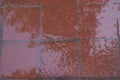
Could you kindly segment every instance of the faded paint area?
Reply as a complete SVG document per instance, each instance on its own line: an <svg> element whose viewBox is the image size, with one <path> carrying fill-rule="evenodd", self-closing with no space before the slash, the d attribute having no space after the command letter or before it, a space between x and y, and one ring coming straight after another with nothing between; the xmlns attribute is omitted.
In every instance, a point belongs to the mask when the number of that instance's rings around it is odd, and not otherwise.
<svg viewBox="0 0 120 80"><path fill-rule="evenodd" d="M120 5L120 0L78 0L63 0L40 0L43 7L39 7L34 5L39 5L39 0L6 0L5 4L4 13L2 12L2 8L0 8L0 21L3 21L3 15L4 15L4 25L0 28L3 33L2 37L3 43L1 41L0 46L1 53L0 56L0 78L34 78L43 77L41 78L48 77L103 77L108 76L115 77L119 77L118 72L120 64L117 62L119 61L118 56L119 51L118 48L119 43L117 39L118 39L117 28L117 19L120 19ZM71 38L77 40L75 39L80 39L80 45L77 45L78 41L71 42L69 41ZM48 42L44 43L40 41L46 38ZM66 39L66 41L60 42L59 41L62 39ZM29 40L39 40L37 41L29 41ZM54 42L54 40L59 40L58 42ZM81 6L77 6L78 3ZM46 6L50 4L52 6ZM63 4L65 6L59 6ZM81 52L81 56L79 56L80 54ZM80 71L82 71L81 73L80 75ZM120 20L119 21L120 26Z"/></svg>
<svg viewBox="0 0 120 80"><path fill-rule="evenodd" d="M39 8L5 8L5 21L3 29L3 40L25 40L38 39L39 31L39 17L40 13Z"/></svg>
<svg viewBox="0 0 120 80"><path fill-rule="evenodd" d="M81 21L80 19L81 24L80 29L81 34L80 38L116 38L117 36L117 29L115 25L116 23L116 21L118 17L119 12L118 11L118 7L117 0L104 0L106 1L98 0L97 2L94 0L90 1L86 0L86 4L85 1L83 5L81 5L80 9Z"/></svg>
<svg viewBox="0 0 120 80"><path fill-rule="evenodd" d="M41 57L41 76L46 77L79 77L78 59L77 47L77 43L69 42L64 42L66 43L59 42L61 43L47 43L42 46L41 47L42 52Z"/></svg>
<svg viewBox="0 0 120 80"><path fill-rule="evenodd" d="M0 76L3 78L35 78L37 77L38 69L38 57L37 46L32 47L28 45L30 44L28 43L7 43L3 44L3 47L1 57L0 72Z"/></svg>
<svg viewBox="0 0 120 80"><path fill-rule="evenodd" d="M67 42L65 43L59 43L51 44L53 43L40 44L38 47L37 44L36 44L31 47L30 45L29 47L29 43L13 43L15 44L7 43L3 45L3 46L0 70L0 74L2 78L36 78L38 77L39 69L40 71L40 75L43 77L63 77L61 76L68 77L78 77L79 75L78 61L77 44L72 42ZM40 50L40 54L39 52Z"/></svg>
<svg viewBox="0 0 120 80"><path fill-rule="evenodd" d="M119 12L118 9L118 0L97 0L99 1L95 0L88 1L90 0L85 0L82 2L82 1L80 2L84 5L81 5L80 9L81 13L80 11L81 18L80 23L80 29L81 35L80 33L80 38L107 38L105 39L98 39L94 40L94 39L85 40L81 40L81 50L82 60L83 76L89 77L111 76L118 76L118 70L119 66L118 59L118 43L116 39L113 38L117 38L117 29L116 25Z"/></svg>
<svg viewBox="0 0 120 80"><path fill-rule="evenodd" d="M119 67L118 59L117 40L115 39L108 40L106 39L103 39L99 40L81 40L81 50L82 60L83 76L89 77L88 76L94 77L93 76L95 77L100 76L118 76L118 65Z"/></svg>

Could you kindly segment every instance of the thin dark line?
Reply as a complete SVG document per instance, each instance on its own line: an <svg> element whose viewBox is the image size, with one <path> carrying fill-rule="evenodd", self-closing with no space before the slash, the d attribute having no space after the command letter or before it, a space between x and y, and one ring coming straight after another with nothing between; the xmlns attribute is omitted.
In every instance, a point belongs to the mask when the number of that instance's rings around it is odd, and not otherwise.
<svg viewBox="0 0 120 80"><path fill-rule="evenodd" d="M44 42L42 43L47 42L52 42L50 41L54 42L52 41L57 42L61 41L59 42L63 41L62 42L66 41L70 41L73 40L73 41L77 39L82 40L92 40L90 39L95 40L108 39L106 40L113 39L119 39L117 37L115 38L65 38L51 39L40 39L38 40L38 39L24 40L0 40L0 41L7 42L11 42L15 41L16 42L20 42L33 41L37 41L42 42L40 43Z"/></svg>
<svg viewBox="0 0 120 80"><path fill-rule="evenodd" d="M3 8L2 11L2 19L0 21L0 39L2 42L3 30Z"/></svg>
<svg viewBox="0 0 120 80"><path fill-rule="evenodd" d="M62 38L64 39L59 39L53 40L55 39L48 40L50 39L46 39L32 40L0 40L0 42L12 44L10 43L23 43L30 42L33 41L31 42L42 43L48 43L61 42L75 42L79 40L104 40L105 39L106 40L117 39L119 38L81 38L83 39L77 38L72 38L66 39Z"/></svg>
<svg viewBox="0 0 120 80"><path fill-rule="evenodd" d="M2 20L0 20L0 41L1 39L0 44L0 63L1 61L2 49L2 42L3 30L3 8L2 10Z"/></svg>
<svg viewBox="0 0 120 80"><path fill-rule="evenodd" d="M4 4L4 0L2 2L2 8L3 6L2 11L2 21L0 23L0 40L1 38L0 45L0 67L1 65L2 54L3 42L2 43L3 36L3 27L5 20L5 13ZM0 70L1 72L1 67Z"/></svg>
<svg viewBox="0 0 120 80"><path fill-rule="evenodd" d="M41 47L42 46L38 45L38 70L39 74L38 72L38 77L41 78L41 70L40 65L41 67L41 60L42 62L41 57L42 52ZM39 0L39 13L40 11L39 18L39 34L38 38L42 37L40 36L41 34L41 23L42 25L41 17L42 13L40 12L42 11L41 0ZM41 39L39 39L40 41L41 43Z"/></svg>
<svg viewBox="0 0 120 80"><path fill-rule="evenodd" d="M78 58L79 62L78 60L79 68L80 73L79 71L79 77L82 76L82 58L80 45L80 41L79 39L77 43L78 47Z"/></svg>
<svg viewBox="0 0 120 80"><path fill-rule="evenodd" d="M80 70L79 77L82 76L82 59L81 48L80 44L81 46L80 40L81 39L79 39L77 43L78 43L78 58L79 62L78 60L79 68L79 72ZM80 6L79 2L80 4L79 0L75 0L77 1L77 6L78 18L78 37L80 38Z"/></svg>
<svg viewBox="0 0 120 80"><path fill-rule="evenodd" d="M118 54L119 64L118 69L119 75L120 77L120 40L119 27L119 22L117 18L117 31L118 43Z"/></svg>
<svg viewBox="0 0 120 80"><path fill-rule="evenodd" d="M1 66L2 54L2 42L0 42L0 66ZM0 67L0 73L2 69Z"/></svg>
<svg viewBox="0 0 120 80"><path fill-rule="evenodd" d="M79 79L85 79L83 80L89 79L89 80L93 79L97 80L95 79L103 79L101 80L106 79L112 79L117 80L115 79L120 79L120 77L111 77L107 76L109 77L53 77L39 78L3 78L2 80L8 79L6 80L13 79L11 80L18 79L16 80L21 79L19 80L24 79L30 79L28 80L34 79L36 79L45 80L43 79L47 80L45 79L50 80L64 80L68 79L66 80Z"/></svg>
<svg viewBox="0 0 120 80"><path fill-rule="evenodd" d="M117 34L118 40L120 38L119 31L119 22L117 18Z"/></svg>
<svg viewBox="0 0 120 80"><path fill-rule="evenodd" d="M79 0L77 0L77 5L78 11L77 9L78 15L78 35L80 38L80 6L79 2L80 4Z"/></svg>

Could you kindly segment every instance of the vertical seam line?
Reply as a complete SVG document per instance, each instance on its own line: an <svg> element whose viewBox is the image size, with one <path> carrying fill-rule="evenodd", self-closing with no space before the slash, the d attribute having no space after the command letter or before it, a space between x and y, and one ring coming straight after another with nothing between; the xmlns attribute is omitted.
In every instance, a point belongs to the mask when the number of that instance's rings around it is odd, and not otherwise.
<svg viewBox="0 0 120 80"><path fill-rule="evenodd" d="M79 76L80 78L82 75L82 60L81 49L80 44L81 46L80 41L80 0L77 0L77 8L78 20L78 34L79 40L77 41L78 45L78 56L79 62L78 60L79 68L79 73L80 71Z"/></svg>
<svg viewBox="0 0 120 80"><path fill-rule="evenodd" d="M120 41L119 28L119 23L117 18L117 32L118 44L118 60L119 58L118 63L118 75L120 75Z"/></svg>

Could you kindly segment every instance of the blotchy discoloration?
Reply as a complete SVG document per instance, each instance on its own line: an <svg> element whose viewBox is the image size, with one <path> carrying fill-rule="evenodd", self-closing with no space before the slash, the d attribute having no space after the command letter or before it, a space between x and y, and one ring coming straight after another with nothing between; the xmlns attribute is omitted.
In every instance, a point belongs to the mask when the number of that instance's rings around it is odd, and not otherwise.
<svg viewBox="0 0 120 80"><path fill-rule="evenodd" d="M117 0L106 0L104 1L100 0L102 1L98 0L99 1L94 0L90 1L86 0L82 0L84 1L81 1L81 3L85 3L84 4L80 6L80 17L81 15L80 23L81 21L80 31L81 33L80 38L116 38L117 33L116 29L117 29L115 25L116 23L117 17L118 15L116 14L120 13L118 11L118 5L114 3L117 3Z"/></svg>
<svg viewBox="0 0 120 80"><path fill-rule="evenodd" d="M47 44L49 43L43 44L41 44L42 51L41 58L41 77L79 77L78 59L77 48L77 44L72 42L68 42L62 43L63 42L59 43L53 43L49 44L51 43Z"/></svg>
<svg viewBox="0 0 120 80"><path fill-rule="evenodd" d="M100 40L81 40L81 46L82 60L83 76L91 76L91 77L95 76L93 77L98 76L118 76L118 68L119 64L118 63L118 52L117 45L118 47L117 40L115 39L108 40L106 39L102 39Z"/></svg>
<svg viewBox="0 0 120 80"><path fill-rule="evenodd" d="M39 33L39 17L40 13L39 8L5 8L5 21L3 29L3 40L27 40L34 39L38 39Z"/></svg>
<svg viewBox="0 0 120 80"><path fill-rule="evenodd" d="M37 76L39 71L37 70L40 70L40 74L38 74L42 77L79 77L78 59L77 46L77 44L73 42L66 42L54 43L50 43L40 44L39 47L35 43L34 47L28 46L29 45L29 41L28 43L15 43L7 44L7 43L3 45L2 56L0 68L1 67L0 77L1 76L3 78L35 78L39 77ZM39 52L40 49L40 54Z"/></svg>
<svg viewBox="0 0 120 80"><path fill-rule="evenodd" d="M82 60L83 76L118 76L118 48L117 40L115 39L106 40L108 39L106 38L117 38L117 29L116 25L117 21L117 18L119 18L118 4L118 0L105 0L107 1L94 0L88 1L90 0L83 0L81 1L80 1L83 5L80 6L80 17L81 15L80 22L80 38L105 38L107 39L101 39L95 40L89 39L91 40L81 40L81 50Z"/></svg>
<svg viewBox="0 0 120 80"><path fill-rule="evenodd" d="M76 3L78 0L6 0L4 10L5 10L4 15L5 20L3 28L3 35L2 39L4 43L0 46L4 46L1 49L0 75L0 78L34 78L43 77L41 78L48 77L81 77L79 76L86 77L113 77L118 77L118 69L120 64L118 62L118 45L117 26L116 28L117 23L116 21L120 22L120 0L79 0L79 4L79 8ZM78 49L78 41L74 42L59 42L59 40L64 39L68 40L72 38L76 39L80 38L80 45ZM0 8L0 21L4 20L2 14L3 16L2 8ZM44 43L40 43L42 39L48 39L53 43L48 42ZM41 1L42 7L34 5L39 5L39 1ZM78 74L80 73L79 67L81 67L82 74ZM81 52L81 56L78 56L78 52ZM36 42L28 40L39 40ZM91 38L98 38L96 39L90 39ZM75 3L76 5L70 5ZM27 42L21 42L25 40ZM56 39L58 42L54 42ZM88 37L89 39L84 39ZM78 64L80 62L83 64ZM1 6L1 1L0 4Z"/></svg>

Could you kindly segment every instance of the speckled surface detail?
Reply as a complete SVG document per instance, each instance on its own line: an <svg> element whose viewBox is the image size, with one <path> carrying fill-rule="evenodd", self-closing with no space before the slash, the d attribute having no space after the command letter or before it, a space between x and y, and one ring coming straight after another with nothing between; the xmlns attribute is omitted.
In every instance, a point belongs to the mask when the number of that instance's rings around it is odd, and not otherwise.
<svg viewBox="0 0 120 80"><path fill-rule="evenodd" d="M85 0L87 1L85 3L84 0L83 0L79 1L82 3L82 1L83 1L83 5L81 5L80 10L80 17L81 15L80 22L80 26L81 24L80 29L81 27L80 32L81 32L80 37L83 38L115 38L117 37L116 22L117 18L119 18L120 11L117 9L119 9L119 5L117 1L118 0L103 0L105 1L98 0L97 2L94 0L92 1L94 2L89 3L89 0Z"/></svg>
<svg viewBox="0 0 120 80"><path fill-rule="evenodd" d="M44 79L51 80L80 80L79 77L83 80L120 80L120 0L0 0L0 80L4 80L8 79L13 80L44 80Z"/></svg>
<svg viewBox="0 0 120 80"><path fill-rule="evenodd" d="M83 72L83 76L87 76L85 77L92 76L118 76L118 65L119 67L118 58L117 43L116 39L106 40L108 39L103 39L101 40L81 40L81 48L82 58Z"/></svg>
<svg viewBox="0 0 120 80"><path fill-rule="evenodd" d="M25 8L11 8L7 7L5 10L5 21L3 29L3 40L27 40L34 39L38 39L39 29L39 17L40 13L39 8L27 8L29 9Z"/></svg>

